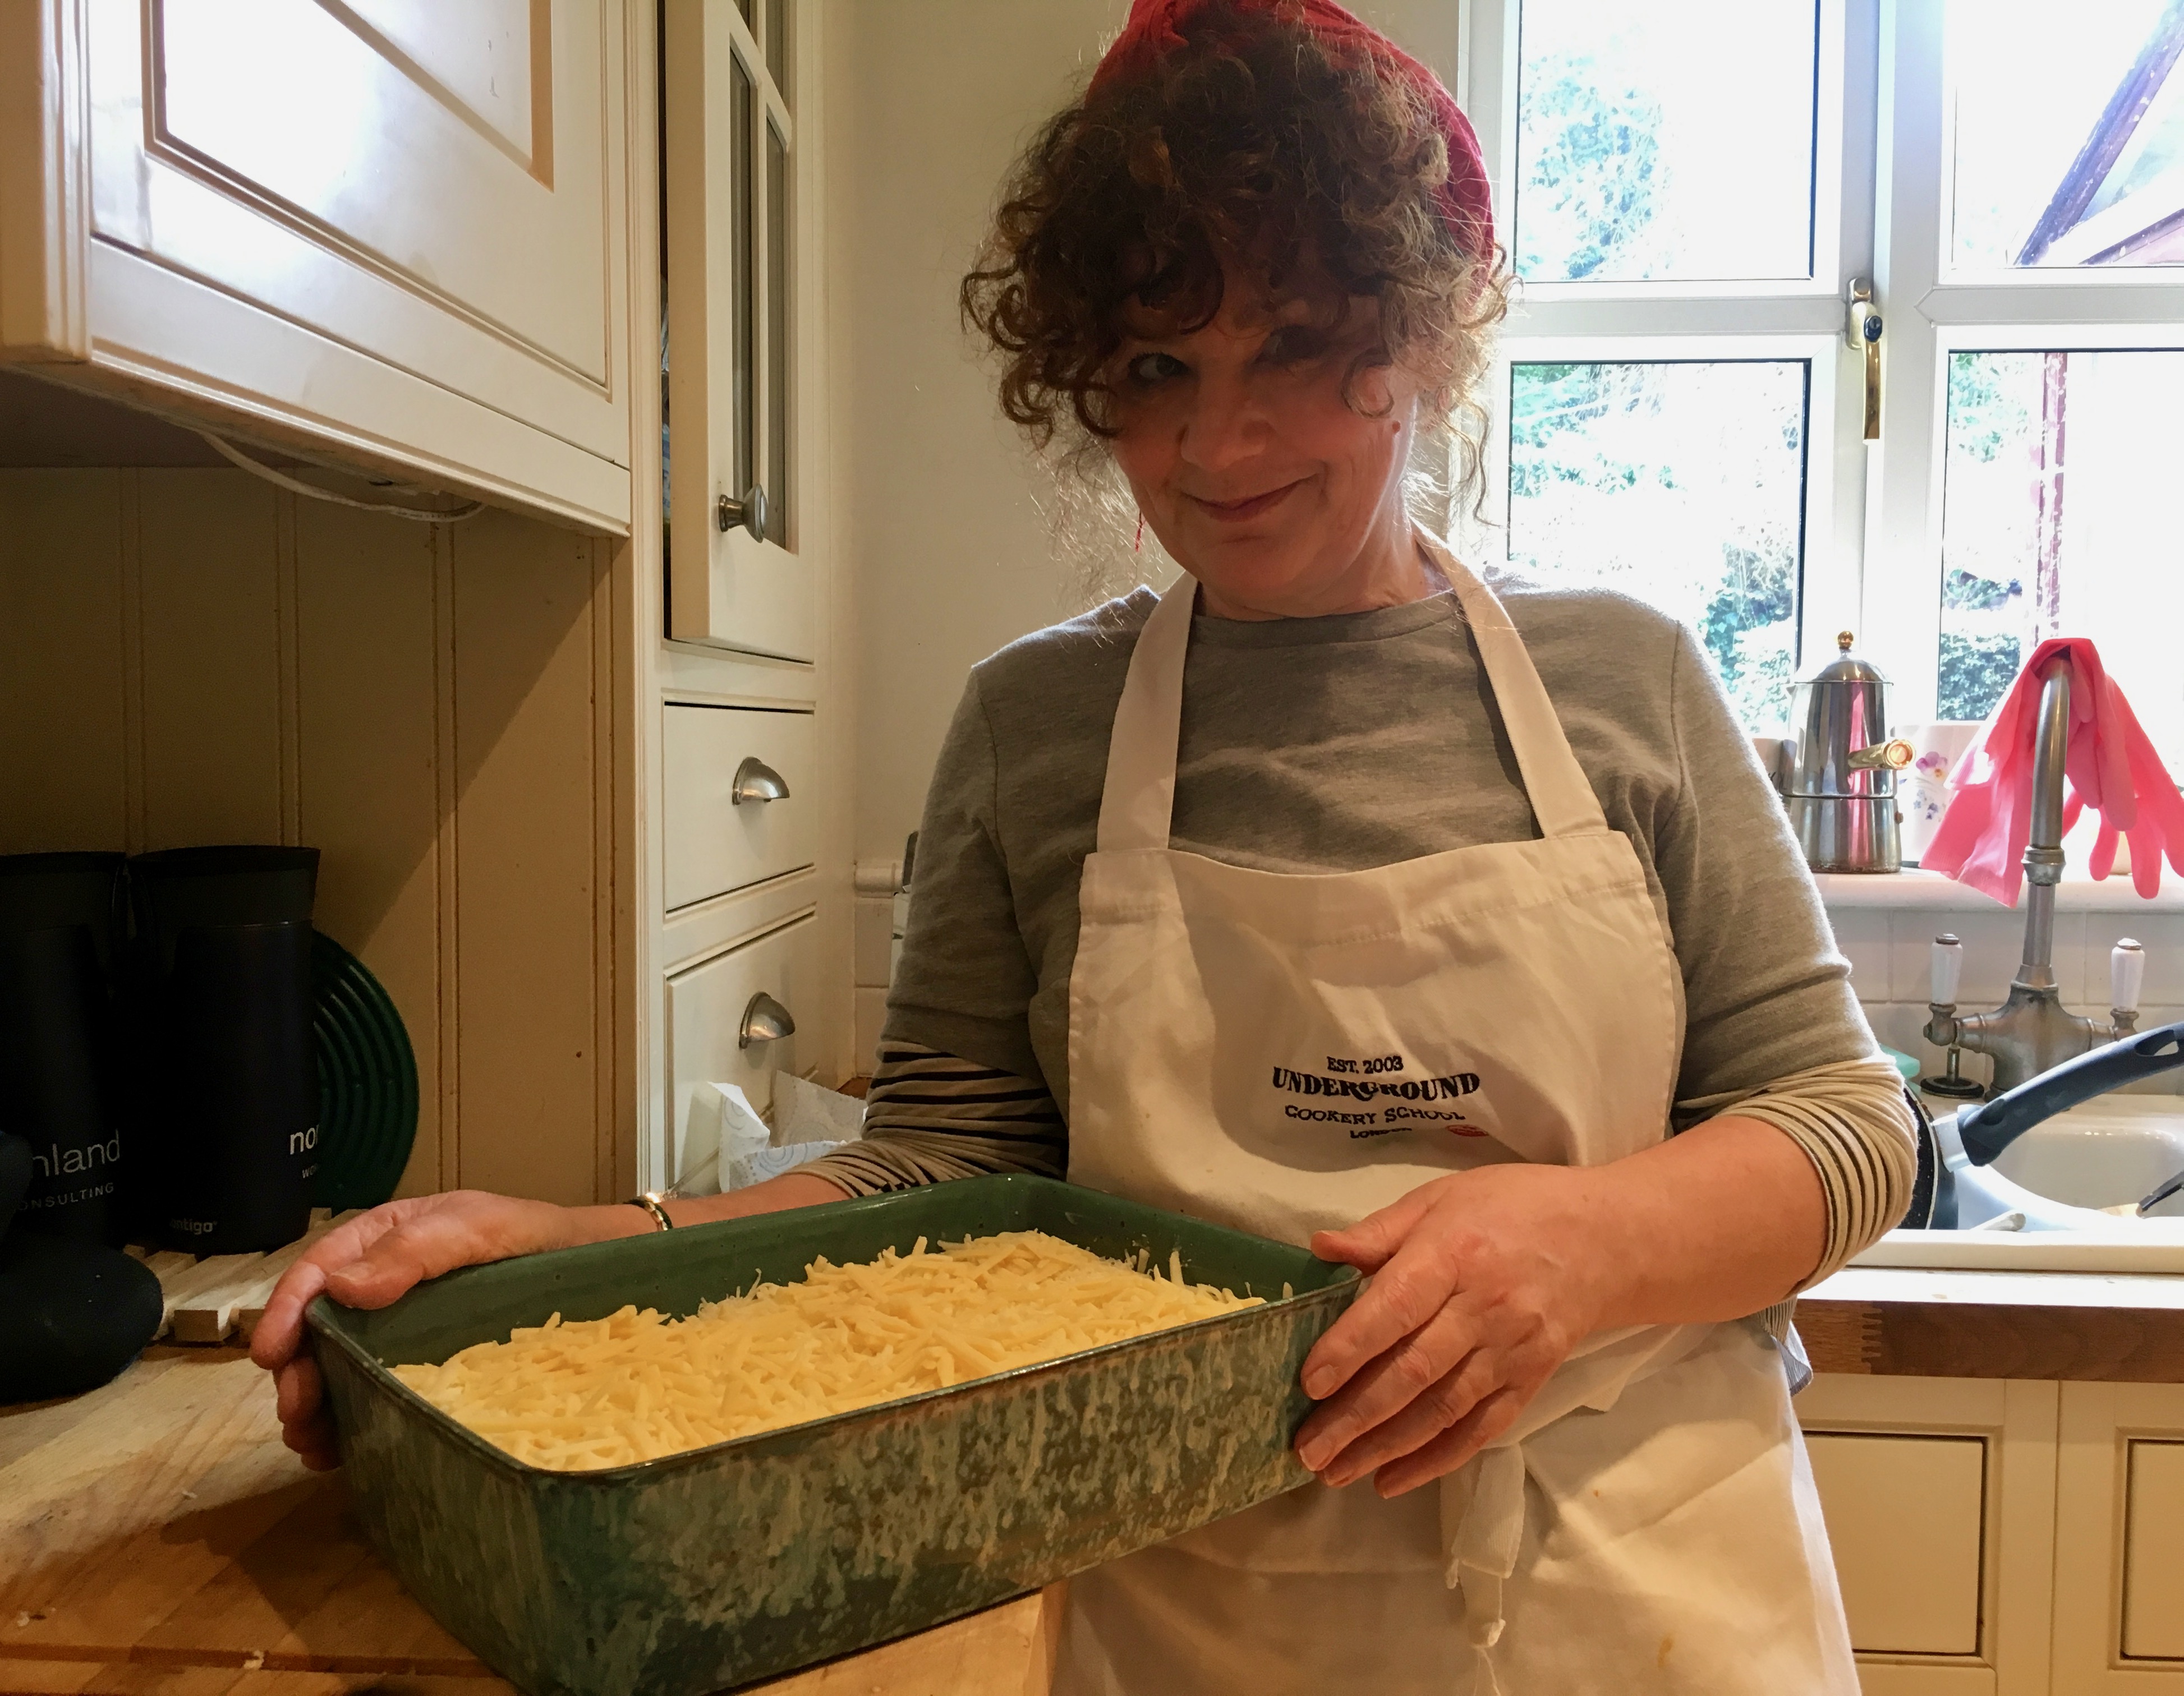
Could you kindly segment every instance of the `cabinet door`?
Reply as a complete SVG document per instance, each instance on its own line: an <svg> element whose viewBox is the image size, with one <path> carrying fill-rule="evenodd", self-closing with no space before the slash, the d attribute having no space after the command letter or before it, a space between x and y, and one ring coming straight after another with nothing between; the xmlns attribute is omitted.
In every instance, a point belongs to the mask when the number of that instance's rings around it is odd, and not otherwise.
<svg viewBox="0 0 2184 1696"><path fill-rule="evenodd" d="M796 309L805 299L816 176L797 146L789 64L800 14L786 0L680 0L665 10L664 86L671 630L672 637L804 661L816 658L817 592L798 515L804 493L794 443L802 398L811 393L817 325Z"/></svg>
<svg viewBox="0 0 2184 1696"><path fill-rule="evenodd" d="M1807 1439L1837 1568L1854 1646L1861 1654L1975 1657L1979 1654L1983 1582L1986 1443L1983 1437L1815 1432Z"/></svg>
<svg viewBox="0 0 2184 1696"><path fill-rule="evenodd" d="M621 0L86 0L91 142L90 308L95 364L438 474L473 489L617 529L629 518Z"/></svg>
<svg viewBox="0 0 2184 1696"><path fill-rule="evenodd" d="M2067 1383L2062 1386L2056 1549L2055 1688L2058 1693L2132 1692L2145 1696L2184 1696L2184 1385Z"/></svg>
<svg viewBox="0 0 2184 1696"><path fill-rule="evenodd" d="M2044 1696L2048 1688L2056 1385L1999 1381L1823 1376L1798 1400L1866 1696Z"/></svg>

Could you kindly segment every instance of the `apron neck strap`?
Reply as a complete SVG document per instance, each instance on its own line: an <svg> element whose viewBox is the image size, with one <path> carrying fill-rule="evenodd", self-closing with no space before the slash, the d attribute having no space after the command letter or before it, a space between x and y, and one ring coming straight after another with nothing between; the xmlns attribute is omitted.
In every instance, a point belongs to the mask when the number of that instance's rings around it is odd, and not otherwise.
<svg viewBox="0 0 2184 1696"><path fill-rule="evenodd" d="M1170 834L1178 748L1184 664L1198 584L1185 572L1165 592L1141 631L1132 656L1112 727L1095 846L1101 854L1167 848Z"/></svg>
<svg viewBox="0 0 2184 1696"><path fill-rule="evenodd" d="M1608 828L1599 801L1568 743L1558 716L1519 635L1498 598L1437 539L1419 532L1420 545L1450 582L1468 622L1542 836L1548 838L1601 833Z"/></svg>
<svg viewBox="0 0 2184 1696"><path fill-rule="evenodd" d="M1167 848L1170 837L1178 750L1184 665L1199 583L1186 572L1163 594L1138 637L1114 720L1097 831L1096 850L1102 854ZM1440 542L1420 533L1421 544L1452 587L1473 633L1541 834L1552 837L1599 833L1607 829L1603 814L1519 636L1497 598Z"/></svg>

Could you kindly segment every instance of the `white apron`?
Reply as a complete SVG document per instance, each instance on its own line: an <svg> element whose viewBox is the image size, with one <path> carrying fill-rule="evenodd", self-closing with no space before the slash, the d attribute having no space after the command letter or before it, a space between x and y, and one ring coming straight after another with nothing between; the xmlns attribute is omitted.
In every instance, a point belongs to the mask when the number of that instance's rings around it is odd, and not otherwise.
<svg viewBox="0 0 2184 1696"><path fill-rule="evenodd" d="M1240 868L1169 848L1184 662L1197 585L1187 575L1164 595L1137 642L1113 729L1095 853L1085 860L1070 1004L1070 1180L1301 1245L1318 1229L1346 1226L1433 1178L1496 1160L1602 1165L1664 1138L1682 1040L1681 976L1630 841L1609 828L1518 635L1492 593L1436 544L1429 544L1468 619L1541 835L1538 840L1468 847L1366 871L1293 876ZM1364 1480L1339 1493L1316 1483L1072 1581L1057 1696L1535 1696L1595 1691L1854 1696L1858 1688L1819 1508L1776 1351L1755 1325L1641 1326L1589 1337L1502 1440L1443 1483L1384 1503Z"/></svg>

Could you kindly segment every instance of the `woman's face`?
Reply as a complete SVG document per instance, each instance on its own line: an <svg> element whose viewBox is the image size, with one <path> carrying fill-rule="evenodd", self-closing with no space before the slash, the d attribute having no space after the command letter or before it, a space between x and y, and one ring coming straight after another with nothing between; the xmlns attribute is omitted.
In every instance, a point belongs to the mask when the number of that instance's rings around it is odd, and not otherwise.
<svg viewBox="0 0 2184 1696"><path fill-rule="evenodd" d="M1233 619L1307 616L1400 603L1427 592L1404 510L1401 481L1418 411L1419 386L1407 373L1384 363L1358 364L1379 348L1379 305L1370 297L1348 297L1336 319L1331 286L1314 296L1272 297L1256 278L1228 268L1220 313L1201 329L1179 334L1173 320L1140 309L1110 373L1115 400L1112 450L1160 542L1204 586L1205 611Z"/></svg>

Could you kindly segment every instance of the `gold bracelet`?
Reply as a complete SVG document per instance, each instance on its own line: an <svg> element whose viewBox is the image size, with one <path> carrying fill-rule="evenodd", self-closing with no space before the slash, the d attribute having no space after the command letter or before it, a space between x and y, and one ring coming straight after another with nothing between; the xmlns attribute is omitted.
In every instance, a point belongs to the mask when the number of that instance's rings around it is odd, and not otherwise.
<svg viewBox="0 0 2184 1696"><path fill-rule="evenodd" d="M649 1213L655 1221L656 1231L666 1231L675 1228L675 1224L666 1210L660 1193L655 1192L647 1192L630 1199L627 1204L641 1208Z"/></svg>

